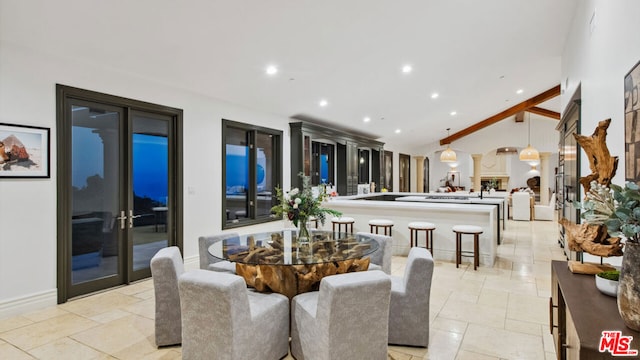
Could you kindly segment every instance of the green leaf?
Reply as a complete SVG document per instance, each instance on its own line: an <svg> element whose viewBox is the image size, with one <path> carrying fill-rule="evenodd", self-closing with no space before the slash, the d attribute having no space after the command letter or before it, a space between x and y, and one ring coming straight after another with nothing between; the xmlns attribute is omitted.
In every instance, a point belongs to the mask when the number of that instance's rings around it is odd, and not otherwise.
<svg viewBox="0 0 640 360"><path fill-rule="evenodd" d="M629 209L623 208L617 208L615 212L615 216L624 222L628 220L630 218L631 212Z"/></svg>
<svg viewBox="0 0 640 360"><path fill-rule="evenodd" d="M638 191L640 188L637 183L631 182L627 182L625 186L629 189L634 191Z"/></svg>
<svg viewBox="0 0 640 360"><path fill-rule="evenodd" d="M615 192L621 192L623 190L622 187L619 186L614 184L610 184L609 187L609 188Z"/></svg>
<svg viewBox="0 0 640 360"><path fill-rule="evenodd" d="M622 222L618 219L609 219L604 222L610 234L611 234L612 231L619 231L622 224Z"/></svg>

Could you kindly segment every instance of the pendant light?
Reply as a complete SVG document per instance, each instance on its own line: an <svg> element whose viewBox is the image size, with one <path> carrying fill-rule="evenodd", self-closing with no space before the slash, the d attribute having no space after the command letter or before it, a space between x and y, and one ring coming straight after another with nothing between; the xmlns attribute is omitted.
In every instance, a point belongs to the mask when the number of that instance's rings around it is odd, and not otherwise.
<svg viewBox="0 0 640 360"><path fill-rule="evenodd" d="M539 154L539 153L535 148L531 146L530 135L530 126L531 122L530 118L530 114L529 113L528 120L528 146L521 151L519 155L519 160L522 161L532 163L538 163L540 159Z"/></svg>
<svg viewBox="0 0 640 360"><path fill-rule="evenodd" d="M457 156L455 152L450 148L450 144L451 143L447 144L447 149L442 152L440 156L440 161L443 162L449 163L456 162L457 160ZM449 138L449 134L450 128L447 128L448 136Z"/></svg>

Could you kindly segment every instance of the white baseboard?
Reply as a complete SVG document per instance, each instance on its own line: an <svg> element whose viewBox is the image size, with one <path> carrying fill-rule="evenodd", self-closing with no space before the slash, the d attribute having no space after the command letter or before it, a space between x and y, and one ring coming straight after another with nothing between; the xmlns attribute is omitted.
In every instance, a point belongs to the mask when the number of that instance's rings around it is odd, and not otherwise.
<svg viewBox="0 0 640 360"><path fill-rule="evenodd" d="M27 312L42 309L51 306L55 306L57 303L57 288L17 298L0 301L0 319L2 319L14 316L20 315Z"/></svg>

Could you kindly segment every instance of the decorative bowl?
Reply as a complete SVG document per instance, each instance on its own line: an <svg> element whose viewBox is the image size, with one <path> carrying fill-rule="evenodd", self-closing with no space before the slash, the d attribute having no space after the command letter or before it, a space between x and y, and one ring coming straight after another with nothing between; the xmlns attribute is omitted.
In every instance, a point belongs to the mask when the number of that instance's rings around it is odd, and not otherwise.
<svg viewBox="0 0 640 360"><path fill-rule="evenodd" d="M617 297L618 285L618 281L611 280L603 278L597 275L595 275L595 280L597 289L603 293L605 294L613 297Z"/></svg>

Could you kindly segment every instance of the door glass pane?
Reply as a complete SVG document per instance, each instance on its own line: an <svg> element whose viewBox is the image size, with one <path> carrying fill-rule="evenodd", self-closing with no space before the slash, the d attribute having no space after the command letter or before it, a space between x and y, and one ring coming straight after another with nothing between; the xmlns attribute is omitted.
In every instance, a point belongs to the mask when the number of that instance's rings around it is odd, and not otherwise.
<svg viewBox="0 0 640 360"><path fill-rule="evenodd" d="M274 157L275 159L273 137L272 135L258 132L256 135L256 149L257 147L256 164L257 206L256 217L270 216L271 212L270 210L273 205L272 200L272 195L274 191L273 177L274 167Z"/></svg>
<svg viewBox="0 0 640 360"><path fill-rule="evenodd" d="M118 245L118 222L115 218L118 214L119 180L121 175L119 169L119 125L121 113L94 107L72 105L72 157L71 166L72 188L72 218L71 223L72 259L72 285L118 274L118 260L120 255Z"/></svg>
<svg viewBox="0 0 640 360"><path fill-rule="evenodd" d="M168 221L169 217L168 196L168 166L169 162L168 145L168 129L169 119L163 119L156 115L133 114L133 123L132 148L133 218L132 230L133 242L133 271L141 270L149 267L150 260L157 251L169 245L168 230L171 225Z"/></svg>
<svg viewBox="0 0 640 360"><path fill-rule="evenodd" d="M249 157L248 132L244 130L235 128L227 128L225 153L226 157L226 175L225 179L226 197L226 216L227 222L239 222L248 218L248 199L249 171L250 158Z"/></svg>

